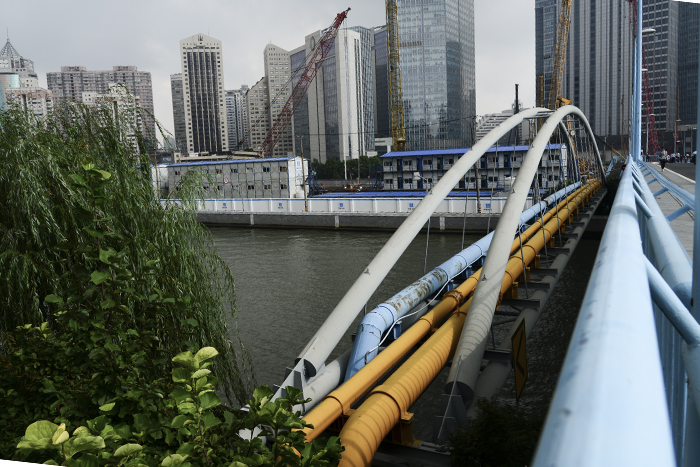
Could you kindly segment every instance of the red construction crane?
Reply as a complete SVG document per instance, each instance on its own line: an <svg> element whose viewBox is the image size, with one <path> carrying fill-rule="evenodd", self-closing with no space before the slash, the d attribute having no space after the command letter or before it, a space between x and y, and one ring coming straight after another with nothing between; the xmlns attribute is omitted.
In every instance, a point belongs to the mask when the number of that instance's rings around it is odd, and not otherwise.
<svg viewBox="0 0 700 467"><path fill-rule="evenodd" d="M649 71L642 73L642 93L644 101L643 112L647 119L648 125L649 153L654 154L660 150L656 126L654 111L654 107L649 78ZM627 0L630 5L630 18L632 31L636 34L637 28L637 0ZM643 69L648 70L645 48L643 43L642 52L642 65Z"/></svg>
<svg viewBox="0 0 700 467"><path fill-rule="evenodd" d="M256 157L261 158L271 157L274 147L290 122L294 112L320 68L323 61L332 47L340 26L346 18L350 8L338 14L330 27L323 36L312 54L307 61L306 66L300 78L283 108L271 128L265 140L259 149Z"/></svg>

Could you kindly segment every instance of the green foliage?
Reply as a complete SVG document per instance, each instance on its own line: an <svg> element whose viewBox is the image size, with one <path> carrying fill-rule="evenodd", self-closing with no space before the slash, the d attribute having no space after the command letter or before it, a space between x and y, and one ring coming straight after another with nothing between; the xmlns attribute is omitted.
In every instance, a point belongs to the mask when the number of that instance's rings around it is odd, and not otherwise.
<svg viewBox="0 0 700 467"><path fill-rule="evenodd" d="M345 178L345 163L340 159L332 158L328 158L325 164L321 163L315 159L311 162L311 170L316 170L317 178L321 180L337 180ZM368 157L366 156L359 156L360 172L360 178L369 178L369 167L381 167L382 164L379 156ZM357 179L358 160L348 160L347 163L348 179Z"/></svg>
<svg viewBox="0 0 700 467"><path fill-rule="evenodd" d="M225 397L242 403L255 386L249 354L243 347L237 333L235 290L231 271L216 253L211 234L196 221L194 203L161 206L152 182L147 142L138 130L135 134L135 145L124 138L123 131L134 119L115 112L110 105L91 108L72 102L39 122L15 111L0 112L0 268L4 272L0 285L0 335L5 372L0 389L0 398L17 388L35 388L31 385L45 378L64 378L53 386L81 384L91 380L92 366L104 355L110 355L110 364L118 368L127 364L114 357L122 350L133 353L133 375L168 372L171 362L162 355L178 352L183 342L215 346L223 355L216 367ZM43 338L61 358L42 368L50 353L37 344ZM27 380L14 387L5 376L21 374L25 367L30 369ZM43 403L25 405L10 403L16 410L43 413ZM57 308L69 314L61 318L52 314ZM0 430L7 415L0 407ZM20 398L41 397L24 391ZM95 371L107 379L107 368ZM23 361L14 353L22 351ZM150 354L156 347L161 353Z"/></svg>
<svg viewBox="0 0 700 467"><path fill-rule="evenodd" d="M171 359L178 366L172 370L173 389L160 404L160 410L164 415L159 421L152 415L134 416L132 424L114 423L113 419L121 410L122 401L116 400L99 407L104 414L77 428L70 435L65 422L59 425L41 419L27 427L24 437L17 445L17 451L26 455L34 454L47 464L73 466L111 466L188 467L229 465L233 467L282 466L334 466L338 464L343 449L337 437L306 443L303 428L308 425L292 407L305 401L300 400L301 391L288 386L286 396L271 402L272 391L266 387L258 387L249 403L249 411L233 413L221 408L221 400L215 391L217 380L208 369L218 352L213 347L204 347L194 353L188 350ZM265 445L264 436L273 436L271 445Z"/></svg>
<svg viewBox="0 0 700 467"><path fill-rule="evenodd" d="M520 467L531 464L544 420L542 416L531 414L519 407L482 398L476 401L477 413L476 417L471 420L469 425L455 432L450 438L452 454L451 464L455 466L462 466L466 465L486 467Z"/></svg>

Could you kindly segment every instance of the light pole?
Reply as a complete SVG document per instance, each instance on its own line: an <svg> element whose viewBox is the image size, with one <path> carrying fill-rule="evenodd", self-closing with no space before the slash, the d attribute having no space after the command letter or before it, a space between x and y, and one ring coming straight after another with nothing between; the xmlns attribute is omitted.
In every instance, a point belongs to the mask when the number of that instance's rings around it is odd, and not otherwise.
<svg viewBox="0 0 700 467"><path fill-rule="evenodd" d="M653 116L655 116L656 115L652 113L647 115L646 124L646 154L648 157L649 151L649 146L648 148L649 140L649 118Z"/></svg>

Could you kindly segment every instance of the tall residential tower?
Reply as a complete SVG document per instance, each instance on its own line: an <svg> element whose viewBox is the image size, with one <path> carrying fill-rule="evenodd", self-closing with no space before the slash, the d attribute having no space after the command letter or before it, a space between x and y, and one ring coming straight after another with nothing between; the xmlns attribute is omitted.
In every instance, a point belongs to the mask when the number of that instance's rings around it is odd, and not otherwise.
<svg viewBox="0 0 700 467"><path fill-rule="evenodd" d="M47 84L56 99L70 99L81 101L84 92L101 94L108 93L112 83L118 83L123 84L132 96L139 101L139 106L152 115L154 111L151 73L138 70L136 66L113 66L111 70L88 70L83 66L62 66L60 72L47 72ZM151 134L155 134L155 122L147 115L144 121Z"/></svg>
<svg viewBox="0 0 700 467"><path fill-rule="evenodd" d="M223 86L224 80L222 61L222 42L204 34L197 34L180 41L180 55L182 71L183 95L187 136L186 153L207 153L218 154L228 151L228 133L226 119L225 95Z"/></svg>

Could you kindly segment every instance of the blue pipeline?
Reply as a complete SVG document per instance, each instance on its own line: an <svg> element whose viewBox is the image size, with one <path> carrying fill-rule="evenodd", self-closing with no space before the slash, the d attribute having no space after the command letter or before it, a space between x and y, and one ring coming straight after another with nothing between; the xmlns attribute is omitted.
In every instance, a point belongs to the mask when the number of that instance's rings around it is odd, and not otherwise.
<svg viewBox="0 0 700 467"><path fill-rule="evenodd" d="M365 315L358 327L356 336L345 377L346 381L356 373L377 355L382 336L395 323L424 300L435 293L449 281L487 254L493 236L493 231L485 236L428 273ZM579 187L581 183L575 183L559 191L523 212L520 219L521 226L528 222L545 209L551 204L568 195Z"/></svg>

